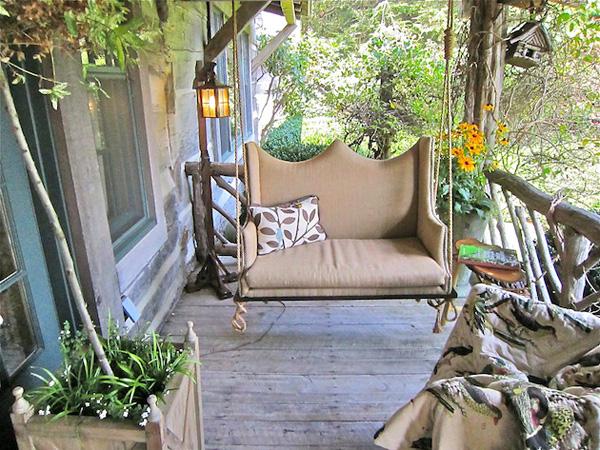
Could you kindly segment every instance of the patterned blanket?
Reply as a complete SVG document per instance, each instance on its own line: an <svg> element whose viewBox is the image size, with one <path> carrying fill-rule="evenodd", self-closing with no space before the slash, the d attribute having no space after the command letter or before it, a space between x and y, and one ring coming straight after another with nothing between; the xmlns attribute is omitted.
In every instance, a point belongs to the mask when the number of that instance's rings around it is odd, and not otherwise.
<svg viewBox="0 0 600 450"><path fill-rule="evenodd" d="M472 290L426 387L410 402L395 413L375 436L375 444L388 449L477 450L523 449L532 450L600 450L600 319L591 314L581 313L534 301L485 285L477 285Z"/></svg>

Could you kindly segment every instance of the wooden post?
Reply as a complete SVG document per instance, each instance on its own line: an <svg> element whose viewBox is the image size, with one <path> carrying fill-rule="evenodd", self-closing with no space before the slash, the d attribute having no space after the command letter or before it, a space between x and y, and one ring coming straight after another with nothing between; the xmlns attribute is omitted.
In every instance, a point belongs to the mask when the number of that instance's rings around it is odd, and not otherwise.
<svg viewBox="0 0 600 450"><path fill-rule="evenodd" d="M503 192L517 238L527 278L529 288L532 300L538 300L538 297L535 282L534 284L535 277L532 269L527 247L519 222L514 205L511 198L511 194L504 189Z"/></svg>
<svg viewBox="0 0 600 450"><path fill-rule="evenodd" d="M10 416L19 450L35 450L27 438L27 434L25 430L27 423L33 414L33 408L23 396L24 390L20 385L11 390L15 400L12 406Z"/></svg>
<svg viewBox="0 0 600 450"><path fill-rule="evenodd" d="M483 130L487 138L491 129L488 125L495 121L487 121L488 116L482 107L487 103L498 104L500 100L503 80L504 56L502 36L505 20L502 4L495 0L474 0L470 12L470 26L468 46L468 59L465 98L465 112L464 121L478 125Z"/></svg>
<svg viewBox="0 0 600 450"><path fill-rule="evenodd" d="M154 395L150 395L147 401L150 408L148 422L145 427L147 450L168 450L166 442L166 434L162 414L157 405L157 397Z"/></svg>
<svg viewBox="0 0 600 450"><path fill-rule="evenodd" d="M536 212L532 209L528 207L529 214L533 223L537 239L537 247L544 267L554 291L558 296L562 289L562 285L557 273L549 251L549 249L544 231L542 225Z"/></svg>
<svg viewBox="0 0 600 450"><path fill-rule="evenodd" d="M196 419L196 427L198 439L198 450L205 450L203 418L202 393L200 368L199 364L194 364L194 380L196 393L194 403ZM188 330L185 339L185 345L193 351L194 358L199 358L200 353L199 346L199 340L193 329L194 323L188 320L187 324Z"/></svg>
<svg viewBox="0 0 600 450"><path fill-rule="evenodd" d="M211 163L208 149L207 120L201 115L201 111L197 107L198 129L200 156L200 171L192 174L192 178L194 186L194 225L196 244L196 256L202 267L198 273L194 282L186 286L186 292L193 292L210 285L220 299L230 298L234 294L225 286L224 278L230 278L231 274L227 272L221 274L222 266L217 259L218 257L215 251L215 236L214 229L211 175ZM197 76L201 76L201 68L198 61L197 66ZM203 224L203 230L200 225Z"/></svg>
<svg viewBox="0 0 600 450"><path fill-rule="evenodd" d="M504 223L500 209L500 199L497 193L497 189L496 185L490 182L489 184L490 194L492 199L496 205L498 209L497 227L500 237L501 244L503 248L509 248L509 244Z"/></svg>
<svg viewBox="0 0 600 450"><path fill-rule="evenodd" d="M529 231L524 209L518 205L515 210L518 219L520 223L523 234L524 240L531 265L533 275L535 278L535 283L541 296L543 301L550 304L551 300L549 294L541 268L531 234Z"/></svg>
<svg viewBox="0 0 600 450"><path fill-rule="evenodd" d="M575 273L578 266L587 258L590 248L590 241L578 233L570 227L566 226L564 236L564 258L560 263L560 272L562 284L562 291L560 297L560 306L565 307L573 307L578 301L582 299L585 286L585 276L577 277Z"/></svg>

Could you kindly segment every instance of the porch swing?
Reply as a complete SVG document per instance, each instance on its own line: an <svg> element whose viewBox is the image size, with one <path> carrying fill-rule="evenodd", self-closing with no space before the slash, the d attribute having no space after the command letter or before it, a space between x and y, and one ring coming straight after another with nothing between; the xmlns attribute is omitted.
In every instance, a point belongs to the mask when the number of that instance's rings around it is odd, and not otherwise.
<svg viewBox="0 0 600 450"><path fill-rule="evenodd" d="M244 317L247 302L327 300L390 299L427 299L428 304L437 310L434 332L439 332L446 321L455 319L456 311L453 301L456 296L452 282L452 162L450 153L452 148L451 81L450 63L453 50L453 0L449 0L444 43L445 69L442 108L439 134L446 136L448 153L449 212L447 228L435 213L436 192L443 145L435 152L432 138L423 137L408 151L397 157L387 160L373 160L359 155L337 139L319 155L307 161L289 162L276 159L252 142L245 143L242 166L247 205L271 206L308 196L317 196L321 225L327 235L326 240L259 255L258 231L254 216L241 225L240 179L239 164L235 164L237 259L239 283L234 299L236 310L231 322L234 330L244 333L247 325ZM244 141L244 125L241 111L240 78L236 38L233 42L234 101L233 114L235 161L239 161L238 144ZM237 14L233 14L233 35L237 36Z"/></svg>

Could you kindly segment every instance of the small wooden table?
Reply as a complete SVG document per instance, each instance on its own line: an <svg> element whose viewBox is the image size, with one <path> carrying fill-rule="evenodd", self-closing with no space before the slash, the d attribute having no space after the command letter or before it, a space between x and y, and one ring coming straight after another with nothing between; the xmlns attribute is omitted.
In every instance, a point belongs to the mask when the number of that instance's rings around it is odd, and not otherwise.
<svg viewBox="0 0 600 450"><path fill-rule="evenodd" d="M527 287L525 272L520 268L511 269L486 267L475 264L465 264L476 276L479 282L498 286L505 290L524 296L530 297L530 293ZM462 244L483 245L489 246L476 239L470 238L466 238L456 241L455 246L457 252ZM458 269L459 263L454 263L454 279L456 279L456 274Z"/></svg>

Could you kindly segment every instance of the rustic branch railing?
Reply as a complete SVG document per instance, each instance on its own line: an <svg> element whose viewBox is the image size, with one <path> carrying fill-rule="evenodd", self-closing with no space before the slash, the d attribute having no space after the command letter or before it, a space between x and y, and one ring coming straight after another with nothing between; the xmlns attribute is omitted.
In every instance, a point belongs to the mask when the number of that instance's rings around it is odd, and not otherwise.
<svg viewBox="0 0 600 450"><path fill-rule="evenodd" d="M204 224L202 218L208 213L214 210L221 216L235 229L237 220L220 205L211 200L209 205L207 202L207 196L202 196L199 190L200 180L200 174L202 170L202 162L186 162L185 167L186 175L192 178L194 203L193 214L195 223ZM236 176L236 169L234 163L223 163L209 162L211 180L214 181L216 186L235 198L235 188L225 178L232 178ZM200 231L205 235L209 236L213 236L213 242L206 243L207 247L211 247L218 256L226 256L237 257L237 245L226 237L225 234L216 229L211 230L195 230L197 234ZM244 182L244 173L243 166L239 165L238 169L238 174L240 181ZM243 192L240 192L240 201L243 206L247 206L247 200Z"/></svg>
<svg viewBox="0 0 600 450"><path fill-rule="evenodd" d="M600 261L600 215L572 205L563 201L559 197L546 194L521 178L503 171L497 170L485 174L490 184L490 195L499 208L499 215L490 221L490 240L498 242L498 232L502 246L511 247L502 216L503 211L507 211L513 226L516 237L518 251L521 256L532 298L555 303L578 310L600 309L600 291L590 293L584 298L587 272ZM547 238L549 234L552 239L555 254L553 259Z"/></svg>

